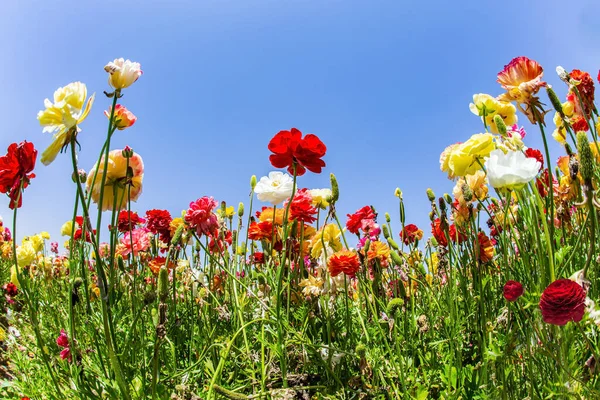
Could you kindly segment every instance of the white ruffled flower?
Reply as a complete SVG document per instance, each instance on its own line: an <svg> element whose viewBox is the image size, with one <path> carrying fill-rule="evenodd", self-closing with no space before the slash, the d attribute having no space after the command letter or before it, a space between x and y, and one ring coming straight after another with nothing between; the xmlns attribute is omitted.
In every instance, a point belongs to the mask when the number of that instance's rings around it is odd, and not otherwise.
<svg viewBox="0 0 600 400"><path fill-rule="evenodd" d="M254 189L257 196L260 201L271 203L272 205L276 205L282 202L291 196L293 191L293 178L288 174L278 171L269 172L269 175L261 178Z"/></svg>
<svg viewBox="0 0 600 400"><path fill-rule="evenodd" d="M521 151L509 151L505 154L502 150L493 150L485 163L487 175L490 185L497 189L520 189L536 177L541 166L540 162L532 158L526 157Z"/></svg>

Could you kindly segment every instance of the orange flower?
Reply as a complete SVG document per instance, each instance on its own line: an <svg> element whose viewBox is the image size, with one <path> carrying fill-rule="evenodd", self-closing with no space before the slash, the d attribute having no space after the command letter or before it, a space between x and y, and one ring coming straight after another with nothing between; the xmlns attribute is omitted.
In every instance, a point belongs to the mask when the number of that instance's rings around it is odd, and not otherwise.
<svg viewBox="0 0 600 400"><path fill-rule="evenodd" d="M492 243L488 236L483 232L478 232L479 254L479 261L483 263L490 262L493 258L494 252L494 248Z"/></svg>
<svg viewBox="0 0 600 400"><path fill-rule="evenodd" d="M370 262L376 259L380 261L382 267L387 267L388 263L388 260L390 256L390 249L385 243L378 241L374 241L370 243L370 245L367 254L367 258L369 262Z"/></svg>
<svg viewBox="0 0 600 400"><path fill-rule="evenodd" d="M262 222L266 221L273 222L277 225L283 225L285 210L284 208L276 209L275 213L273 207L263 207L261 211L257 211L256 215L259 219ZM288 218L289 221L289 215Z"/></svg>
<svg viewBox="0 0 600 400"><path fill-rule="evenodd" d="M354 277L358 271L360 267L360 261L356 253L348 250L342 250L335 253L329 258L328 263L328 269L332 277L334 277L342 273L346 274L347 276Z"/></svg>
<svg viewBox="0 0 600 400"><path fill-rule="evenodd" d="M264 240L262 239L270 240L273 235L273 224L269 221L262 221L260 222L252 222L248 229L248 238L251 240Z"/></svg>
<svg viewBox="0 0 600 400"><path fill-rule="evenodd" d="M526 57L516 57L497 75L497 81L507 92L497 97L500 101L516 101L519 109L527 116L531 123L536 124L536 115L543 117L543 110L538 98L535 96L539 90L547 85L546 82L542 81L543 69L539 63ZM525 111L519 104L527 104Z"/></svg>
<svg viewBox="0 0 600 400"><path fill-rule="evenodd" d="M149 261L148 266L154 275L158 275L159 272L162 266L165 265L166 259L165 257L156 257ZM173 269L175 265L173 261L170 261L166 266L168 270L169 270Z"/></svg>

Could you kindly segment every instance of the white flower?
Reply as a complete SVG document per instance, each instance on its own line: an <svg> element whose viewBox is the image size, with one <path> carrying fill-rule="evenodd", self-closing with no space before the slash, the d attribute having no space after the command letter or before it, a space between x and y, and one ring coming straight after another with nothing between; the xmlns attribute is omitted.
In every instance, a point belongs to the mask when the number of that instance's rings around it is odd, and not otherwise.
<svg viewBox="0 0 600 400"><path fill-rule="evenodd" d="M540 162L533 158L529 158L519 151L509 151L505 154L502 150L493 150L485 163L489 182L494 188L498 189L502 188L507 189L519 189L536 177L541 166Z"/></svg>
<svg viewBox="0 0 600 400"><path fill-rule="evenodd" d="M275 206L291 196L293 191L293 178L288 174L278 171L269 172L269 175L261 178L257 184L254 190L259 200L264 202L268 202Z"/></svg>
<svg viewBox="0 0 600 400"><path fill-rule="evenodd" d="M310 195L312 196L313 202L312 201L313 206L318 207L325 209L329 206L329 202L332 196L332 191L328 187L323 189L313 189L309 190Z"/></svg>
<svg viewBox="0 0 600 400"><path fill-rule="evenodd" d="M111 86L116 89L122 89L131 86L143 73L139 63L120 58L108 63L104 68L109 74L109 79L108 81Z"/></svg>

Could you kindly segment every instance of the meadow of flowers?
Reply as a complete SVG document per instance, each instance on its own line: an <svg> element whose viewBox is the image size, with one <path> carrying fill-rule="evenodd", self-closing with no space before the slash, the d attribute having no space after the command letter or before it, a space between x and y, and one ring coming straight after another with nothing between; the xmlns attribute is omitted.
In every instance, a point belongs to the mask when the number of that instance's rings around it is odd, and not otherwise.
<svg viewBox="0 0 600 400"><path fill-rule="evenodd" d="M600 399L600 382L598 373L600 310L595 304L600 295L600 254L597 250L600 160L598 112L594 103L594 80L587 71L555 69L567 94L564 103L544 79L542 66L525 56L512 59L497 76L499 96L475 94L469 108L482 123L480 132L449 145L440 155L440 168L455 184L452 193L438 197L431 188L422 197L431 204L430 226L415 226L404 207L402 190L395 189L400 219L392 221L389 214L367 205L344 217L335 211L339 200L349 196L332 175L330 188L304 188L303 175L324 173L327 147L317 136L292 128L265 139L274 171L263 177L249 179L250 199L234 206L200 193L198 199L180 199L187 208L180 216L163 209L135 210L135 202L142 194L144 167L142 156L130 148L112 149L111 139L137 122L125 100L142 74L140 64L119 58L105 65L109 88L96 99L80 81L58 88L37 116L44 133L53 134L51 145L39 155L32 142L15 142L0 159L0 192L8 195L12 226L0 226L0 399L295 399ZM57 156L72 160L73 217L61 227L61 245L46 233L19 232L19 213L40 162L50 169ZM78 134L85 134L85 119L101 99L106 103L107 135L92 170L83 170L78 163ZM556 159L549 157L549 140L559 141L565 152ZM530 135L541 135L545 147L537 150L526 145ZM536 131L525 132L517 118L526 117Z"/></svg>

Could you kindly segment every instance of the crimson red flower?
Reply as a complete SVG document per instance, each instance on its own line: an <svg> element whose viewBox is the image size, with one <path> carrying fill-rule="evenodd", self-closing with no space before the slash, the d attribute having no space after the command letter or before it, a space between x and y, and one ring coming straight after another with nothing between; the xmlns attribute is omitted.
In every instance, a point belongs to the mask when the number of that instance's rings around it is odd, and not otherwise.
<svg viewBox="0 0 600 400"><path fill-rule="evenodd" d="M360 261L358 255L354 252L347 250L342 250L335 253L329 258L328 263L328 269L332 277L334 277L342 273L346 274L347 276L354 277L358 271L360 267Z"/></svg>
<svg viewBox="0 0 600 400"><path fill-rule="evenodd" d="M303 139L301 131L293 127L290 131L280 131L269 142L268 149L275 154L270 155L270 162L276 168L287 168L290 174L294 174L294 164L296 167L296 175L299 176L303 175L307 169L312 172L317 173L321 173L323 167L325 167L325 162L321 159L325 154L327 149L324 143L314 134L307 134Z"/></svg>
<svg viewBox="0 0 600 400"><path fill-rule="evenodd" d="M121 210L118 216L118 228L119 232L123 233L128 232L136 228L136 226L144 223L145 219L139 217L136 212L130 212L126 210Z"/></svg>
<svg viewBox="0 0 600 400"><path fill-rule="evenodd" d="M353 214L347 214L348 220L346 223L346 227L348 231L354 234L358 234L363 225L363 220L373 220L377 217L371 206L364 206Z"/></svg>
<svg viewBox="0 0 600 400"><path fill-rule="evenodd" d="M448 244L446 236L444 231L441 226L441 220L437 217L432 223L432 233L434 237L440 246L447 247Z"/></svg>
<svg viewBox="0 0 600 400"><path fill-rule="evenodd" d="M218 230L218 221L217 216L212 212L217 206L217 201L212 197L205 196L191 203L185 215L185 220L192 228L196 229L197 235L212 235Z"/></svg>
<svg viewBox="0 0 600 400"><path fill-rule="evenodd" d="M316 221L316 215L318 210L312 206L312 197L307 189L301 189L296 192L289 208L290 214L291 219L301 222L310 223ZM283 205L287 207L287 202Z"/></svg>
<svg viewBox="0 0 600 400"><path fill-rule="evenodd" d="M585 312L585 303L586 293L582 286L575 282L569 279L560 279L551 283L543 292L539 304L544 322L551 324L562 326L571 321L578 322L582 319Z"/></svg>
<svg viewBox="0 0 600 400"><path fill-rule="evenodd" d="M571 119L571 123L574 131L576 132L583 131L587 131L589 130L589 126L586 120L586 119L579 115L572 117Z"/></svg>
<svg viewBox="0 0 600 400"><path fill-rule="evenodd" d="M77 240L81 239L83 235L82 228L78 228L75 232L73 236L73 240ZM85 241L89 243L92 243L90 232L86 230L85 235ZM94 235L96 235L96 231L94 228L93 231Z"/></svg>
<svg viewBox="0 0 600 400"><path fill-rule="evenodd" d="M14 143L9 145L6 156L0 157L0 193L8 194L10 200L9 207L12 209L21 207L22 203L22 189L26 188L35 176L32 172L35 166L37 155L37 151L31 142L24 141L18 144Z"/></svg>
<svg viewBox="0 0 600 400"><path fill-rule="evenodd" d="M261 222L252 221L248 229L248 238L251 240L270 240L273 235L273 223L270 221L259 221Z"/></svg>
<svg viewBox="0 0 600 400"><path fill-rule="evenodd" d="M252 262L256 264L263 264L265 260L264 259L264 253L260 252L256 252L252 254L251 258L251 262Z"/></svg>
<svg viewBox="0 0 600 400"><path fill-rule="evenodd" d="M149 231L155 234L159 235L161 242L169 243L171 238L170 229L170 224L172 220L171 214L166 210L153 209L146 212L146 226Z"/></svg>
<svg viewBox="0 0 600 400"><path fill-rule="evenodd" d="M231 245L232 243L233 236L231 231L227 230L225 234L217 233L216 240L211 234L208 249L209 247L210 252L223 252L224 248Z"/></svg>
<svg viewBox="0 0 600 400"><path fill-rule="evenodd" d="M539 170L541 171L542 170L544 165L544 161L543 156L540 150L531 148L529 148L525 151L525 155L529 158L533 158L538 161L540 162L540 166Z"/></svg>
<svg viewBox="0 0 600 400"><path fill-rule="evenodd" d="M594 96L595 89L593 80L589 73L576 69L570 72L570 77L580 82L577 86L577 89L581 97L581 99L584 105L584 109L585 115L589 118L593 110ZM578 104L579 99L577 98L574 100L578 102L574 104Z"/></svg>
<svg viewBox="0 0 600 400"><path fill-rule="evenodd" d="M5 290L7 295L12 297L17 295L18 294L18 290L17 286L12 283L8 283L4 286L4 290Z"/></svg>
<svg viewBox="0 0 600 400"><path fill-rule="evenodd" d="M404 228L400 233L400 237L405 245L411 244L418 240L421 240L423 236L423 231L419 229L416 225L412 224L407 224Z"/></svg>
<svg viewBox="0 0 600 400"><path fill-rule="evenodd" d="M523 287L521 283L513 280L510 280L505 283L503 290L503 295L506 300L510 302L516 301L524 292Z"/></svg>

